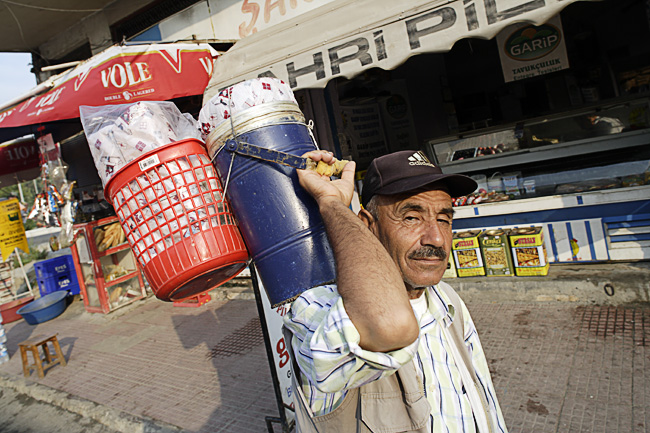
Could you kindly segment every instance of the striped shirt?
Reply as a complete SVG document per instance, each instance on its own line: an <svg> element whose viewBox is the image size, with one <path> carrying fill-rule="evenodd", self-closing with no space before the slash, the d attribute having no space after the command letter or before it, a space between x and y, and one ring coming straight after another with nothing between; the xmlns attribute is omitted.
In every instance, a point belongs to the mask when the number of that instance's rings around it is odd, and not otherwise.
<svg viewBox="0 0 650 433"><path fill-rule="evenodd" d="M454 309L446 295L434 287L429 287L425 292L428 307L418 319L421 331L418 339L410 345L401 349L386 353L366 351L359 346L360 335L345 311L342 299L336 290L336 285L325 285L308 290L294 301L284 319L285 325L293 334L292 344L297 362L301 372L301 386L314 415L324 415L336 409L346 395L347 390L393 374L397 369L409 362L414 362L423 383L426 397L432 409L429 424L431 433L477 432L469 401L464 392L460 374L453 359L441 326L449 327L454 317ZM466 306L462 303L466 344L470 351L473 366L487 400L498 433L507 431L492 382L485 356L474 325Z"/></svg>

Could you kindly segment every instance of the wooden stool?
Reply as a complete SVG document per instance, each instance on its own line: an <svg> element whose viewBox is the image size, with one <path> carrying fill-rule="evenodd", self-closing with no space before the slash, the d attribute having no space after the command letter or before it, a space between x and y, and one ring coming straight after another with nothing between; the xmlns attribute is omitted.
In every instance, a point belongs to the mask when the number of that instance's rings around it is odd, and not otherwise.
<svg viewBox="0 0 650 433"><path fill-rule="evenodd" d="M48 336L40 335L19 343L23 367L24 376L27 377L31 374L31 369L35 368L38 373L39 378L44 378L44 370L54 365L59 364L66 366L66 361L61 350L57 337L58 334ZM29 364L27 353L29 351L33 352L34 364ZM39 346L43 348L45 359L41 359L38 350ZM51 342L54 348L55 354L50 353L47 342Z"/></svg>

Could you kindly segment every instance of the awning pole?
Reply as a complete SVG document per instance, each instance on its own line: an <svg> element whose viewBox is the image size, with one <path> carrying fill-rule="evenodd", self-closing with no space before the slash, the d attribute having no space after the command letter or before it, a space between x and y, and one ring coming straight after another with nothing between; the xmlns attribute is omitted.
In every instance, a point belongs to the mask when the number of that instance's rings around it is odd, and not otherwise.
<svg viewBox="0 0 650 433"><path fill-rule="evenodd" d="M21 184L17 177L18 176L15 176L18 188L20 199L21 203L24 203L25 201L22 189Z"/></svg>
<svg viewBox="0 0 650 433"><path fill-rule="evenodd" d="M20 255L18 251L18 247L16 247L14 251L16 255L22 271L28 288L31 295L33 296L33 293L31 285L28 277L25 271Z"/></svg>

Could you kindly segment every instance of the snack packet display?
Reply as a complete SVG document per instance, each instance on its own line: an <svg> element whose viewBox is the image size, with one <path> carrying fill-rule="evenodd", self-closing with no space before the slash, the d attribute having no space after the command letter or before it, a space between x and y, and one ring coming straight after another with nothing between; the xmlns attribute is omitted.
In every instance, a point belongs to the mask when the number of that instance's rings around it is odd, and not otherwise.
<svg viewBox="0 0 650 433"><path fill-rule="evenodd" d="M90 106L80 106L80 117L98 173L104 186L113 175L125 165L138 158L143 154L164 145L188 138L200 139L196 123L189 115L185 115L180 112L174 103L161 101L141 101L136 103L94 107Z"/></svg>
<svg viewBox="0 0 650 433"><path fill-rule="evenodd" d="M220 124L229 119L232 113L238 113L251 107L270 102L286 101L298 104L288 84L279 79L267 77L253 79L237 84L237 91L233 92L233 86L226 88L213 97L204 105L199 114L199 121L202 137L205 142L210 132Z"/></svg>

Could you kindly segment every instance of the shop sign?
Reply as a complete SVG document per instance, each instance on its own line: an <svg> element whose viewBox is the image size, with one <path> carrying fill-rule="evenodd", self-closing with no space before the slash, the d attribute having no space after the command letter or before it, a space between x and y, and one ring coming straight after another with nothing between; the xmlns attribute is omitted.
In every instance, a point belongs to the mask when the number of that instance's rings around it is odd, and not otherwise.
<svg viewBox="0 0 650 433"><path fill-rule="evenodd" d="M569 64L565 45L560 16L558 15L544 24L537 26L529 24L516 25L505 30L497 36L497 41L505 82L516 81L557 71L568 68Z"/></svg>
<svg viewBox="0 0 650 433"><path fill-rule="evenodd" d="M381 116L379 106L376 102L353 105L340 105L341 118L340 120L341 128L337 128L341 133L339 136L339 141L345 141L341 144L343 155L347 154L343 149L348 147L354 161L361 165L368 163L374 158L387 152L386 143L383 131L383 125Z"/></svg>
<svg viewBox="0 0 650 433"><path fill-rule="evenodd" d="M386 139L390 151L392 152L400 150L418 148L417 140L405 81L401 80L395 80L382 86L382 91L388 91L390 96L379 97L379 100Z"/></svg>
<svg viewBox="0 0 650 433"><path fill-rule="evenodd" d="M38 168L40 159L39 150L37 143L34 139L25 140L19 139L0 145L0 176L3 176L24 171Z"/></svg>
<svg viewBox="0 0 650 433"><path fill-rule="evenodd" d="M291 304L287 303L272 309L269 297L258 274L257 280L260 290L260 296L264 313L265 323L261 325L267 328L271 349L273 353L272 360L273 367L276 372L283 403L285 406L285 414L289 422L295 418L294 413L293 391L291 381L292 371L289 352L289 348L285 341L282 331L284 315L288 312Z"/></svg>
<svg viewBox="0 0 650 433"><path fill-rule="evenodd" d="M20 205L17 198L14 198L0 202L0 252L3 261L6 261L11 253L18 247L26 253L30 252L20 210Z"/></svg>
<svg viewBox="0 0 650 433"><path fill-rule="evenodd" d="M145 45L113 46L66 73L54 81L54 87L46 93L32 97L0 114L0 128L21 126L67 119L79 118L79 105L99 106L104 105L130 103L143 100L150 101L168 100L180 97L202 94L212 74L213 66L213 59L218 53L207 44L151 44Z"/></svg>
<svg viewBox="0 0 650 433"><path fill-rule="evenodd" d="M330 79L341 76L349 78L367 69L378 67L387 70L395 69L408 58L415 54L448 51L458 39L475 37L485 39L492 38L509 25L523 21L541 23L575 0L461 0L450 2L428 2L438 6L410 16L385 20L388 24L347 36L327 41L317 47L301 47L300 39L287 47L287 51L279 50L272 55L275 60L264 60L264 64L255 65L255 59L269 59L269 42L281 47L283 40L295 37L300 25L268 34L269 38L257 45L251 44L227 53L215 63L215 74L204 96L208 98L219 90L239 81L264 76L277 77L287 82L293 90L324 87ZM346 18L332 13L325 16L332 21ZM314 24L335 26L340 23ZM302 31L318 31L318 29L309 28Z"/></svg>
<svg viewBox="0 0 650 433"><path fill-rule="evenodd" d="M212 25L218 39L238 39L248 36L331 2L331 0L247 0L232 2L234 4L224 8L223 1L209 0L210 10L220 10L211 17Z"/></svg>

